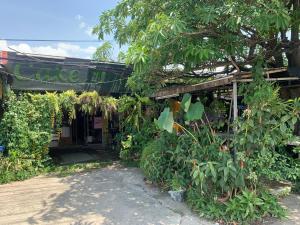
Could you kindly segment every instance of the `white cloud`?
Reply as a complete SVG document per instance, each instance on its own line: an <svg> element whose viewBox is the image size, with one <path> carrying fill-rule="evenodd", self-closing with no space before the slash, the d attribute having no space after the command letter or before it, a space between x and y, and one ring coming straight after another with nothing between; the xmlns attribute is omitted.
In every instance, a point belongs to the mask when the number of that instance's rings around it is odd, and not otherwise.
<svg viewBox="0 0 300 225"><path fill-rule="evenodd" d="M79 21L83 19L83 16L82 16L79 14L75 16L75 19Z"/></svg>
<svg viewBox="0 0 300 225"><path fill-rule="evenodd" d="M73 52L80 51L81 49L82 48L78 45L71 44L65 43L59 43L57 44L58 48Z"/></svg>
<svg viewBox="0 0 300 225"><path fill-rule="evenodd" d="M85 32L88 36L92 37L93 35L92 30L93 32L93 27L89 26L85 29Z"/></svg>
<svg viewBox="0 0 300 225"><path fill-rule="evenodd" d="M0 50L9 51L13 51L12 49L16 50L23 53L35 54L39 54L55 56L70 57L87 58L91 58L92 54L96 51L96 47L94 46L82 47L79 45L64 43L60 43L52 45L48 45L32 46L26 43L22 43L15 45L9 45L7 41L1 40L0 41ZM13 48L11 49L9 47Z"/></svg>
<svg viewBox="0 0 300 225"><path fill-rule="evenodd" d="M40 46L36 47L31 47L33 53L38 54L50 55L55 56L63 56L65 57L70 56L69 52L67 50L59 48L60 47L44 46Z"/></svg>
<svg viewBox="0 0 300 225"><path fill-rule="evenodd" d="M79 28L82 29L86 27L86 23L82 21L82 22L79 23Z"/></svg>
<svg viewBox="0 0 300 225"><path fill-rule="evenodd" d="M83 16L82 16L78 14L78 15L75 16L75 18L78 22L79 29L81 29L84 33L90 37L92 37L95 35L91 32L93 31L93 26L90 25L84 21Z"/></svg>
<svg viewBox="0 0 300 225"><path fill-rule="evenodd" d="M84 51L86 54L91 55L95 53L97 49L97 48L93 46L90 46L86 48L85 47Z"/></svg>

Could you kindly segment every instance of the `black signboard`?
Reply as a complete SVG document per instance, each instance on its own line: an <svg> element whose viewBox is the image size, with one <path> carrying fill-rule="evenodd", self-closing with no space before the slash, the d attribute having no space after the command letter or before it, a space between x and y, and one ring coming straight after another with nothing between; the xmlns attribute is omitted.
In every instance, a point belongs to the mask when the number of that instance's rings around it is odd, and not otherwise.
<svg viewBox="0 0 300 225"><path fill-rule="evenodd" d="M13 52L1 52L0 56L0 61L3 66L12 79L12 89L17 90L62 91L72 89L76 91L95 90L101 94L128 93L129 91L126 87L126 81L132 70L123 64L102 62L104 63L90 61L92 60L74 58L52 57L43 57L39 55L26 55Z"/></svg>

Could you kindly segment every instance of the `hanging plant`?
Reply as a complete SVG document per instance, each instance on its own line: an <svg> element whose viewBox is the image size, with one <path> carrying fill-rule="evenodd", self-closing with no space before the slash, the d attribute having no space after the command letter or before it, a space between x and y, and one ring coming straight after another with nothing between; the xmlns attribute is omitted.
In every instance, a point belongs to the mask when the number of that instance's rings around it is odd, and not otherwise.
<svg viewBox="0 0 300 225"><path fill-rule="evenodd" d="M79 97L79 101L77 102L81 105L80 106L81 111L90 115L94 115L96 112L100 107L101 102L101 98L96 91L92 91L94 92L83 92Z"/></svg>
<svg viewBox="0 0 300 225"><path fill-rule="evenodd" d="M62 110L63 110L68 114L69 124L73 123L72 122L72 120L76 119L76 105L78 102L78 98L76 92L73 90L69 90L64 92L59 95L59 99Z"/></svg>
<svg viewBox="0 0 300 225"><path fill-rule="evenodd" d="M103 97L101 103L101 109L104 114L104 117L107 118L111 118L112 113L117 111L118 100L116 98L112 97Z"/></svg>
<svg viewBox="0 0 300 225"><path fill-rule="evenodd" d="M153 103L152 102L148 97L142 97L136 94L135 93L135 97L127 96L122 96L118 101L118 111L122 113L124 113L123 114L125 118L122 126L129 125L133 128L139 130L142 123L145 119L142 110L144 106L149 106Z"/></svg>

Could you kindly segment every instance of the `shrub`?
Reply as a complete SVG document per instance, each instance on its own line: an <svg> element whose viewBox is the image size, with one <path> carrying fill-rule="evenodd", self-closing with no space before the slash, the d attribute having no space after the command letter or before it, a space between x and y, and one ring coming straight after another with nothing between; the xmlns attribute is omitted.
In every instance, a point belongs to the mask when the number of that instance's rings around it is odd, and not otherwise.
<svg viewBox="0 0 300 225"><path fill-rule="evenodd" d="M167 164L165 156L164 146L161 145L161 141L159 140L156 140L149 142L143 150L140 162L140 166L144 172L145 176L150 180L156 182L162 182L163 180L164 175L165 171L165 165Z"/></svg>
<svg viewBox="0 0 300 225"><path fill-rule="evenodd" d="M20 158L20 156L17 157L19 158L11 157L0 157L0 184L9 183L7 182L24 180L39 174L44 171L45 167L47 166L43 163L48 159L40 160L25 158Z"/></svg>
<svg viewBox="0 0 300 225"><path fill-rule="evenodd" d="M44 168L44 162L48 160L48 146L51 140L51 135L54 124L54 118L55 114L58 109L57 99L54 94L39 95L31 95L25 94L17 96L12 92L9 92L6 98L4 108L5 110L0 125L0 129L1 145L5 145L6 149L7 157L0 156L0 183L4 183L15 180L22 180L38 173Z"/></svg>
<svg viewBox="0 0 300 225"><path fill-rule="evenodd" d="M262 192L258 193L252 191L246 190L240 194L231 199L226 205L226 210L225 219L231 221L236 221L245 223L248 222L258 220L266 216L272 216L280 218L284 217L285 215L284 209L280 206L276 198L270 194L266 192Z"/></svg>
<svg viewBox="0 0 300 225"><path fill-rule="evenodd" d="M225 203L218 200L218 198L214 197L214 194L203 196L200 192L195 189L189 189L187 193L187 202L190 207L196 212L205 217L212 219L217 219L227 223L235 223L248 224L254 221L259 220L263 217L267 216L271 216L281 218L286 216L285 210L281 207L276 198L269 193L265 191L257 192L246 190L243 191Z"/></svg>
<svg viewBox="0 0 300 225"><path fill-rule="evenodd" d="M143 148L147 145L148 142L153 140L157 132L155 126L151 121L148 120L144 122L143 126L141 126L140 130L133 130L129 132L125 132L119 137L121 140L120 158L125 161L137 161L140 159L142 152Z"/></svg>

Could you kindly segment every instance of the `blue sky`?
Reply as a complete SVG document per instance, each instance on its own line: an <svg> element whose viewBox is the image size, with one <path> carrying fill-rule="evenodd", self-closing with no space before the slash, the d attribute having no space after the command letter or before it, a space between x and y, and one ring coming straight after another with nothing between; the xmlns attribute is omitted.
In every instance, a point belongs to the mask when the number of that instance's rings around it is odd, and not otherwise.
<svg viewBox="0 0 300 225"><path fill-rule="evenodd" d="M1 23L0 38L47 39L76 39L93 40L98 39L90 33L92 27L97 24L99 16L103 11L112 8L117 4L118 0L66 0L54 1L28 0L24 1L16 0L1 0L1 8L0 19ZM95 50L101 43L67 43L23 42L9 42L0 40L0 50L7 50L9 46L23 52L67 56L89 58ZM119 50L118 46L114 44L114 57L115 59Z"/></svg>

